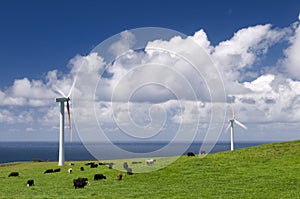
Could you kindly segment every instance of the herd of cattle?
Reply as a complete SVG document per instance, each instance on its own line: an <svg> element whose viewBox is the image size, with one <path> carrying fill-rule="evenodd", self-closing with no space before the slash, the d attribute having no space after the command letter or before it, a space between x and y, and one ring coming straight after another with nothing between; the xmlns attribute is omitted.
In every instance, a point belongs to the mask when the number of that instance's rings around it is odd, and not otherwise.
<svg viewBox="0 0 300 199"><path fill-rule="evenodd" d="M76 188L74 189L80 188L84 188L88 183L88 178L78 178L73 180L73 186ZM114 164L115 163L108 162L110 163L103 162L97 163L93 162L90 162L85 164L85 166L87 166L91 168L96 168L99 166L108 166L109 169L112 169ZM123 167L126 171L128 175L133 175L133 171L132 168L130 168L127 162L123 162ZM61 169L59 168L55 168L57 169L46 169L44 172L44 174L54 173L61 172ZM94 180L105 180L106 178L106 176L98 173L94 175ZM10 177L17 177L19 176L19 172L12 172L7 176ZM27 186L29 186L29 187L34 185L34 179L31 179L27 181ZM153 163L157 160L152 159L144 161L148 165L154 164ZM117 180L122 180L123 175L122 173L118 173L117 178ZM73 170L73 168L70 168L66 171L70 174L72 174ZM132 162L132 164L140 164L143 162L138 162L134 161L136 162ZM82 166L81 168L80 166L80 170L83 171L86 169ZM72 166L75 164L71 163L70 166Z"/></svg>
<svg viewBox="0 0 300 199"><path fill-rule="evenodd" d="M88 183L88 178L78 178L73 180L73 185L75 189L80 188L84 188ZM85 166L89 166L91 168L96 168L99 166L108 166L109 170L113 168L114 163L108 162L110 163L102 162L98 163L92 162L90 162L85 164ZM133 173L132 168L130 168L127 162L123 162L123 167L126 171L128 175L133 175ZM44 174L54 173L61 172L61 171L60 167L56 169L48 169L44 171ZM94 180L105 180L106 176L102 174L95 174L94 176ZM146 165L151 165L155 163L157 161L154 159L150 159L145 161ZM8 177L15 177L19 176L19 172L11 172ZM27 186L32 186L34 185L34 181L35 180L31 179L27 181ZM121 174L123 173L118 173L117 178L117 180L122 180L123 175ZM192 152L187 152L187 156L191 157L196 155ZM73 170L74 169L70 168L66 171L70 174L72 174ZM140 164L143 162L139 161L133 161L132 164ZM80 167L80 170L83 171L85 170L84 167ZM205 151L201 151L201 154L205 154ZM75 164L71 163L70 165L71 167Z"/></svg>

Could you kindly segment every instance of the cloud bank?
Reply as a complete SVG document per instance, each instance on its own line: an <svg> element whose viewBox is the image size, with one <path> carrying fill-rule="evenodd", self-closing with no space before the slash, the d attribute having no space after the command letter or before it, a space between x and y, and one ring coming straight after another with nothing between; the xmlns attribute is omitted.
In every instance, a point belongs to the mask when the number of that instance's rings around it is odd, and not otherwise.
<svg viewBox="0 0 300 199"><path fill-rule="evenodd" d="M120 137L120 127L115 124L121 124L124 128L133 123L137 127L147 131L140 131L123 137L155 137L159 139L172 138L172 131L176 131L183 122L186 126L185 133L189 134L188 125L196 123L199 127L198 137L203 138L201 131L207 129L210 121L212 104L210 100L211 94L210 88L218 93L219 86L208 88L207 83L213 80L215 74L209 72L208 67L202 69L211 75L204 76L198 73L188 61L169 52L157 49L175 46L188 56L194 57L203 61L208 56L221 74L226 93L234 96L234 105L238 119L246 124L255 126L252 130L258 131L252 136L257 136L261 139L272 139L273 133L261 127L274 123L281 124L277 131L282 131L282 139L289 139L294 136L294 130L287 127L300 121L300 60L299 56L300 48L300 32L299 21L283 29L274 27L270 24L252 26L238 30L229 40L223 41L216 45L212 46L207 33L202 29L187 38L176 36L168 40L157 40L149 41L143 50L132 49L136 40L135 35L128 31L123 32L120 39L110 46L109 52L115 55L125 52L111 63L107 63L101 55L94 52L86 56L77 55L69 61L70 73L62 74L57 70L49 71L42 80L30 80L29 78L17 79L10 87L0 90L0 121L6 129L16 124L31 125L23 131L36 132L42 129L49 133L53 133L58 125L58 104L54 103L54 98L59 96L55 89L59 88L67 95L74 80L78 82L73 90L80 99L74 109L80 116L80 121L88 126L91 121L89 117L89 112L94 111L98 122L105 130L108 136ZM279 44L284 46L281 57L276 57L268 52L273 46ZM203 53L199 53L196 48L192 48L188 43L188 39L192 40L203 49ZM275 65L262 65L264 59L273 59L277 60ZM217 102L229 107L229 100ZM94 102L83 101L89 99L93 96ZM290 130L292 134L287 136L283 135ZM164 132L160 134L151 134L154 132Z"/></svg>

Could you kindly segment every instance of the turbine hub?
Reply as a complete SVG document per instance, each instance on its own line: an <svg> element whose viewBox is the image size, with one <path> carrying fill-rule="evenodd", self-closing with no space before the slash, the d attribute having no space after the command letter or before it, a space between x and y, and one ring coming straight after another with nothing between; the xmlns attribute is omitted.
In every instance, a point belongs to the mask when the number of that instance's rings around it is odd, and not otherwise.
<svg viewBox="0 0 300 199"><path fill-rule="evenodd" d="M65 102L70 100L70 98L69 97L65 98L67 97L63 97L59 98L56 98L55 101L58 102Z"/></svg>

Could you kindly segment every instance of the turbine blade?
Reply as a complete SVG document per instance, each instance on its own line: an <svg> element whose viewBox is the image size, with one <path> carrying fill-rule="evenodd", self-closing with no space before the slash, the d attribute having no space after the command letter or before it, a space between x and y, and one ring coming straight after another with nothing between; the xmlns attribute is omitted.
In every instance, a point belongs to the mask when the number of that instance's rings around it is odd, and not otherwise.
<svg viewBox="0 0 300 199"><path fill-rule="evenodd" d="M234 121L238 124L238 125L246 130L247 130L247 127L243 124L237 120Z"/></svg>
<svg viewBox="0 0 300 199"><path fill-rule="evenodd" d="M69 96L71 95L76 83L77 79L77 75L76 75L73 82L67 97L71 97Z"/></svg>
<svg viewBox="0 0 300 199"><path fill-rule="evenodd" d="M231 103L232 113L232 119L234 119L234 106L232 101L232 97L231 99Z"/></svg>
<svg viewBox="0 0 300 199"><path fill-rule="evenodd" d="M66 97L66 95L55 85L53 85L53 87L54 91L58 93L64 97Z"/></svg>
<svg viewBox="0 0 300 199"><path fill-rule="evenodd" d="M226 133L229 129L231 125L231 123L229 123L225 130Z"/></svg>
<svg viewBox="0 0 300 199"><path fill-rule="evenodd" d="M67 109L69 122L70 128L70 142L72 142L72 126L70 112L70 107L69 100L67 100Z"/></svg>

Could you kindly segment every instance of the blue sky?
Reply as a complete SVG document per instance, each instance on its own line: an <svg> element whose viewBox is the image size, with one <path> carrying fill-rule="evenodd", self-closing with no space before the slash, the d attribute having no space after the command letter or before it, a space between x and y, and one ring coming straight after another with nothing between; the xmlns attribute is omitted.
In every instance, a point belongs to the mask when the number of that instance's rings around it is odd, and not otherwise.
<svg viewBox="0 0 300 199"><path fill-rule="evenodd" d="M285 140L300 139L297 133L298 123L297 112L290 112L296 117L288 119L280 120L280 113L274 113L270 110L276 106L281 108L280 103L293 103L290 108L297 111L298 103L298 91L292 90L288 95L295 94L289 102L280 102L276 88L272 87L272 92L266 85L265 94L253 89L258 86L283 82L298 85L298 70L294 71L287 63L292 63L296 47L285 53L283 52L293 45L292 38L296 37L297 28L292 25L297 23L300 10L300 2L295 0L285 1L147 1L143 2L139 1L1 1L0 6L0 52L1 66L0 89L5 98L29 100L24 94L16 93L16 80L23 80L20 84L24 85L27 79L31 87L37 81L41 90L56 84L49 80L49 72L57 71L55 82L64 81L66 89L72 80L72 71L75 67L78 60L83 59L101 42L114 35L126 30L145 27L160 27L175 30L190 36L201 30L205 33L200 36L203 41L209 41L209 49L214 48L210 53L217 63L227 63L224 73L234 70L239 74L228 76L226 90L231 84L237 99L236 109L241 111L239 119L248 122L249 130L247 134L237 135L239 140ZM45 109L58 110L57 103L50 107L27 103L17 105L11 102L1 103L1 132L3 140L56 140L58 136L56 132L58 123L51 120L56 116ZM233 41L234 34L242 30L246 30L250 27L255 27L255 33L262 33L263 37L268 37L265 41L258 38L259 42L247 47L249 49L259 49L251 57L244 60L231 67L232 60L227 60L223 54L226 45L219 45L224 41ZM254 107L246 107L245 102L254 101L259 107L259 100L265 95L264 101L270 102L268 97L277 102L272 108L263 106L256 112ZM263 109L273 116L264 115L260 116L268 119L261 121L255 120L256 114L263 114ZM45 91L44 100L53 101L53 89L49 93ZM228 134L221 134L222 140L228 140ZM250 89L249 94L242 91L239 87ZM115 130L115 126L108 125L104 128ZM282 111L289 110L287 105L282 107ZM258 27L256 26L269 24L271 27ZM257 53L267 48L269 52ZM248 33L243 34L239 37L248 37ZM279 130L290 133L282 134ZM170 122L176 120L174 115ZM282 114L284 118L288 112ZM270 134L266 131L275 131ZM167 107L171 109L168 103Z"/></svg>
<svg viewBox="0 0 300 199"><path fill-rule="evenodd" d="M206 31L212 44L216 44L231 37L238 29L252 25L270 23L278 27L283 27L291 23L297 18L299 10L299 1L271 1L191 1L187 2L179 1L150 1L146 2L134 1L62 1L2 1L0 9L1 39L0 53L2 73L0 81L1 86L9 86L15 79L24 77L39 78L50 70L57 69L65 72L69 60L77 54L87 54L96 45L107 38L124 30L140 27L161 27L173 29L189 35L202 28Z"/></svg>

